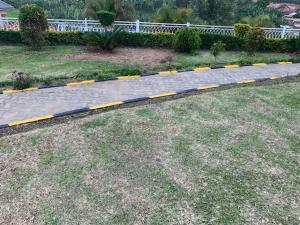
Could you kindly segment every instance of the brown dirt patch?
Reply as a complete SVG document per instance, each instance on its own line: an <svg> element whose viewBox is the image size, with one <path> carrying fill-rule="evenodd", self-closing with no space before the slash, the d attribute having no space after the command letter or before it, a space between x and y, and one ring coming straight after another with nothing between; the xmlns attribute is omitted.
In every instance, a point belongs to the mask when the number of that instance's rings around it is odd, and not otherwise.
<svg viewBox="0 0 300 225"><path fill-rule="evenodd" d="M98 52L85 52L79 55L67 55L66 58L72 60L95 61L108 61L114 63L139 64L145 66L157 66L163 63L170 62L174 60L176 55L175 52L169 49L162 49L140 48L118 48L111 52L100 51Z"/></svg>

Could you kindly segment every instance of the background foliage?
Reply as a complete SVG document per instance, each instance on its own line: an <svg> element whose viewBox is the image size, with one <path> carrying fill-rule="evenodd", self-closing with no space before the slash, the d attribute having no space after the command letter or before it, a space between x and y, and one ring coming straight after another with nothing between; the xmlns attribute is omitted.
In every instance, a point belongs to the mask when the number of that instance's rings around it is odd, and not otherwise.
<svg viewBox="0 0 300 225"><path fill-rule="evenodd" d="M271 1L267 0L260 0L256 1L250 0L165 0L9 0L8 2L18 8L23 4L28 3L34 3L44 8L49 18L58 18L81 19L85 17L96 19L96 11L103 10L114 12L117 16L117 20L130 20L139 19L142 21L148 21L167 22L182 23L189 22L206 24L227 25L231 25L238 22L249 23L252 25L269 26L273 27L281 25L285 23L282 19L282 12L267 8L266 5ZM292 0L287 2L294 2Z"/></svg>

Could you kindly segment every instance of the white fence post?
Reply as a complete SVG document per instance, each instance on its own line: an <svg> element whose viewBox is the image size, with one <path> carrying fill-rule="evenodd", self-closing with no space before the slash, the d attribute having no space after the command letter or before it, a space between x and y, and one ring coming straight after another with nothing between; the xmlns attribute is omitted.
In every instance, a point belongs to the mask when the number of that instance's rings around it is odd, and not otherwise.
<svg viewBox="0 0 300 225"><path fill-rule="evenodd" d="M284 38L285 36L286 31L287 27L288 26L283 26L283 29L281 34L281 38Z"/></svg>
<svg viewBox="0 0 300 225"><path fill-rule="evenodd" d="M88 27L87 18L85 18L84 23L84 31L87 32L88 31Z"/></svg>
<svg viewBox="0 0 300 225"><path fill-rule="evenodd" d="M187 28L190 28L190 24L191 25L188 21L186 25L187 25Z"/></svg>
<svg viewBox="0 0 300 225"><path fill-rule="evenodd" d="M136 20L136 33L139 33L140 31L140 21L138 20Z"/></svg>

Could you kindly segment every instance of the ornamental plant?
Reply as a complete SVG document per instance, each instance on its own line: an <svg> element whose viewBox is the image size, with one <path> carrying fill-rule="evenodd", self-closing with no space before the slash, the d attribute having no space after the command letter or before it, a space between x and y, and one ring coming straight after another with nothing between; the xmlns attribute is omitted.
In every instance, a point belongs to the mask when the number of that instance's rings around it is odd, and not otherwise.
<svg viewBox="0 0 300 225"><path fill-rule="evenodd" d="M211 48L210 51L213 56L214 56L214 60L215 64L217 62L217 58L221 53L221 52L225 50L225 46L226 46L223 42L219 41L215 43L214 43Z"/></svg>
<svg viewBox="0 0 300 225"><path fill-rule="evenodd" d="M37 5L35 4L26 4L20 8L19 19L20 27L20 31L22 38L25 42L26 43L31 46L33 50L40 50L44 44L45 42L46 32L48 28L48 24L46 16L43 9Z"/></svg>
<svg viewBox="0 0 300 225"><path fill-rule="evenodd" d="M115 20L116 16L116 14L112 12L102 10L97 12L97 17L100 23L105 27L111 26Z"/></svg>
<svg viewBox="0 0 300 225"><path fill-rule="evenodd" d="M248 35L247 34L251 28L252 27L248 24L235 24L234 26L235 34L237 37L244 38Z"/></svg>
<svg viewBox="0 0 300 225"><path fill-rule="evenodd" d="M252 55L259 50L262 49L266 41L265 32L264 30L258 27L252 27L247 34L245 39L246 49L249 55Z"/></svg>
<svg viewBox="0 0 300 225"><path fill-rule="evenodd" d="M200 32L196 30L187 28L185 29L181 29L176 32L175 35L173 43L173 48L178 52L190 53L200 48L201 44Z"/></svg>
<svg viewBox="0 0 300 225"><path fill-rule="evenodd" d="M12 75L13 88L17 90L20 90L25 89L30 87L32 83L32 81L31 77L23 72L19 71L13 71L11 77Z"/></svg>

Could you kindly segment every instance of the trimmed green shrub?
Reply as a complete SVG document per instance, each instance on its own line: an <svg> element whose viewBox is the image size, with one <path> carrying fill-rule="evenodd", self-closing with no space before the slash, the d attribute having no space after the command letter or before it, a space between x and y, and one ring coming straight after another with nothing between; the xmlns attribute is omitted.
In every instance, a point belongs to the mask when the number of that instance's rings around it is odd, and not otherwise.
<svg viewBox="0 0 300 225"><path fill-rule="evenodd" d="M116 14L112 12L102 10L102 11L97 12L97 17L99 21L102 25L106 27L112 25L115 20L116 16Z"/></svg>
<svg viewBox="0 0 300 225"><path fill-rule="evenodd" d="M173 48L178 52L184 52L189 53L200 48L201 44L200 32L196 30L185 28L187 29L182 29L177 31L175 34L174 40L173 43Z"/></svg>
<svg viewBox="0 0 300 225"><path fill-rule="evenodd" d="M225 50L225 44L223 42L219 41L215 43L214 43L210 50L211 54L214 56L215 62L216 64L217 58L220 54L221 52Z"/></svg>
<svg viewBox="0 0 300 225"><path fill-rule="evenodd" d="M236 36L241 38L245 38L247 34L251 28L252 27L248 24L235 24L234 26L235 34Z"/></svg>
<svg viewBox="0 0 300 225"><path fill-rule="evenodd" d="M218 42L219 41L223 42L226 46L225 47L226 50L241 50L245 44L245 40L241 38L229 35L214 34L206 33L201 33L201 36L200 34L202 44L201 47L203 49L210 49L214 43Z"/></svg>
<svg viewBox="0 0 300 225"><path fill-rule="evenodd" d="M121 32L116 35L116 39L117 43L123 46L142 47L146 47L171 48L174 38L174 34L166 33L156 33L152 34L146 33L137 33ZM205 33L200 33L201 41L201 49L210 49L214 43L219 41L223 42L226 46L225 47L226 50L243 50L245 45L245 40L242 38L226 35L213 34ZM64 45L68 44L75 45L86 45L86 42L83 37L87 33L77 32L49 32L46 36L46 42L51 45ZM261 50L265 51L276 52L292 52L296 51L296 39L266 39L263 46ZM21 44L22 42L20 32L12 31L0 31L0 43L9 44Z"/></svg>
<svg viewBox="0 0 300 225"><path fill-rule="evenodd" d="M295 45L296 51L300 51L300 33L298 37L295 41ZM300 14L300 13L299 12L299 14Z"/></svg>
<svg viewBox="0 0 300 225"><path fill-rule="evenodd" d="M272 52L292 52L296 51L296 40L298 39L266 39L264 43L264 45L262 50Z"/></svg>
<svg viewBox="0 0 300 225"><path fill-rule="evenodd" d="M255 28L251 28L247 34L245 39L246 43L246 51L250 54L248 55L253 55L255 51L256 52L261 49L263 49L265 42L266 39L264 30L258 27L253 27Z"/></svg>
<svg viewBox="0 0 300 225"><path fill-rule="evenodd" d="M156 33L152 34L142 33L136 33L120 32L116 37L117 42L121 45L123 46L142 47L156 47L171 48L174 36L174 34L166 33Z"/></svg>
<svg viewBox="0 0 300 225"><path fill-rule="evenodd" d="M90 47L98 47L102 44L100 44L101 41L100 34L96 32L88 32L83 35L83 39L86 45Z"/></svg>
<svg viewBox="0 0 300 225"><path fill-rule="evenodd" d="M25 42L26 43L30 45L34 50L38 50L42 47L45 42L45 33L48 28L48 24L46 16L43 9L37 5L35 4L28 4L21 7L20 10L19 16L20 28L21 35Z"/></svg>
<svg viewBox="0 0 300 225"><path fill-rule="evenodd" d="M83 37L85 33L79 32L48 32L46 36L46 41L51 45L60 45L65 44L80 45L84 45L85 43Z"/></svg>
<svg viewBox="0 0 300 225"><path fill-rule="evenodd" d="M22 43L22 38L20 32L14 31L0 31L0 43L7 44L18 44Z"/></svg>

